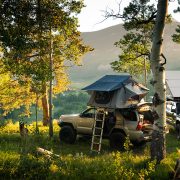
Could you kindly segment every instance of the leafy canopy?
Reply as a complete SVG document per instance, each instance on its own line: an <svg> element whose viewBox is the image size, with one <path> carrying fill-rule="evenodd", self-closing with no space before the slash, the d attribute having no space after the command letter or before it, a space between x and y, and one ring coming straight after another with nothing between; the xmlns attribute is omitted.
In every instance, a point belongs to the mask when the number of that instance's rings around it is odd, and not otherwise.
<svg viewBox="0 0 180 180"><path fill-rule="evenodd" d="M80 10L83 6L82 1L54 0L48 0L28 1L20 0L18 1L1 1L0 12L1 10L0 21L0 40L4 49L4 56L3 61L7 69L17 76L25 75L32 78L36 80L43 80L47 81L51 73L49 70L49 64L47 63L47 59L49 55L50 47L49 41L51 37L50 30L59 33L54 35L54 55L63 57L63 59L69 60L77 62L79 57L85 52L86 48L82 43L80 38L80 34L77 30L77 18L73 15L80 12ZM59 61L62 62L62 57Z"/></svg>
<svg viewBox="0 0 180 180"><path fill-rule="evenodd" d="M115 43L116 47L119 47L122 51L120 55L119 56L119 60L117 61L112 62L111 65L114 70L118 72L127 72L136 76L141 75L145 68L146 68L149 72L150 68L149 57L151 45L151 41L152 31L154 24L154 18L156 14L156 10L153 3L152 5L149 0L132 0L126 8L125 6L123 13L121 17L124 21L124 28L129 32L125 35L124 35L122 39ZM146 62L146 67L145 67L144 62L145 60Z"/></svg>
<svg viewBox="0 0 180 180"><path fill-rule="evenodd" d="M78 25L78 21L76 15L80 12L84 2L80 0L25 0L12 1L10 0L2 0L0 3L0 41L4 54L2 59L3 71L8 72L11 79L17 81L22 88L28 89L28 92L37 92L44 93L43 85L47 83L50 79L54 79L55 92L57 93L65 90L69 82L66 72L67 67L79 63L82 55L90 49L90 48L84 45L80 37L80 33L77 29ZM53 54L53 70L50 69L49 57L52 50ZM50 48L50 42L52 38L53 48ZM25 88L28 83L29 88Z"/></svg>

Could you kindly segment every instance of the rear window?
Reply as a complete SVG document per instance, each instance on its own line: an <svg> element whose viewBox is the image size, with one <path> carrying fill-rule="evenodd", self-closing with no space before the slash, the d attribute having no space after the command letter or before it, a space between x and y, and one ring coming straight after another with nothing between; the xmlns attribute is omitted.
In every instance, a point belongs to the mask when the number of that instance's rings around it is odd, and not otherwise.
<svg viewBox="0 0 180 180"><path fill-rule="evenodd" d="M176 111L179 116L180 113L180 103L176 103Z"/></svg>
<svg viewBox="0 0 180 180"><path fill-rule="evenodd" d="M150 111L146 111L139 113L143 115L144 115L144 120L147 120L153 123L154 119L152 112L149 110Z"/></svg>

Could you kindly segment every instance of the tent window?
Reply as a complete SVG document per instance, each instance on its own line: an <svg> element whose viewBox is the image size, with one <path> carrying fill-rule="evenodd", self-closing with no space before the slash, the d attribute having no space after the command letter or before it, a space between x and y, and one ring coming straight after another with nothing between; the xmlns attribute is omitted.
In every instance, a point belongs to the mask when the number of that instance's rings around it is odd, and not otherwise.
<svg viewBox="0 0 180 180"><path fill-rule="evenodd" d="M95 102L99 104L106 104L110 102L112 95L112 93L108 92L96 92L95 98Z"/></svg>
<svg viewBox="0 0 180 180"><path fill-rule="evenodd" d="M125 119L129 121L137 121L137 117L135 112L133 111L122 111L122 114Z"/></svg>
<svg viewBox="0 0 180 180"><path fill-rule="evenodd" d="M138 100L139 101L140 100L140 96L139 95L135 95L133 96L128 100Z"/></svg>

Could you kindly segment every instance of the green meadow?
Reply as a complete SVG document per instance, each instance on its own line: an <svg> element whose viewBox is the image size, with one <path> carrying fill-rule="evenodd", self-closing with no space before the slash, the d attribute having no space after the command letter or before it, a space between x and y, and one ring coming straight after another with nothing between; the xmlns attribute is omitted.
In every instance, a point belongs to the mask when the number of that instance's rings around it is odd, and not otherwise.
<svg viewBox="0 0 180 180"><path fill-rule="evenodd" d="M176 135L173 129L171 129L169 134L167 134L167 157L161 163L155 167L156 162L149 159L149 143L139 147L133 147L129 146L125 152L114 152L109 147L108 141L104 139L101 154L91 154L90 149L91 139L87 139L80 137L77 140L75 144L71 145L66 144L59 141L59 128L55 119L54 122L54 137L49 140L48 131L48 127L43 127L39 121L39 134L35 134L35 123L27 125L29 132L27 136L22 138L19 133L19 124L10 122L1 126L0 131L0 179L76 179L87 179L91 180L96 179L136 179L169 179L173 176L173 172L176 160L180 155L178 152L178 147L180 147L180 141L176 141ZM37 151L38 147L51 151L54 155L48 156Z"/></svg>

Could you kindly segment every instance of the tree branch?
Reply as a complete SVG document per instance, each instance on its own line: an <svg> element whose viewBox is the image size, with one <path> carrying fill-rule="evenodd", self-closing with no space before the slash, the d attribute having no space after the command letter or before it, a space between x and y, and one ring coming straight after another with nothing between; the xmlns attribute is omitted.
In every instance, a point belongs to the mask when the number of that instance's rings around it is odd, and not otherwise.
<svg viewBox="0 0 180 180"><path fill-rule="evenodd" d="M149 58L150 53L143 53L138 55L134 58L131 58L131 57L125 60L133 60L139 58L143 56L148 56Z"/></svg>
<svg viewBox="0 0 180 180"><path fill-rule="evenodd" d="M113 9L108 8L107 7L105 11L103 11L104 13L104 17L105 19L100 22L103 22L109 18L117 19L121 19L128 20L132 21L132 20L136 22L138 25L143 24L147 24L151 22L156 18L157 10L153 12L152 13L148 18L144 20L140 20L137 18L135 17L138 15L139 11L135 12L137 13L130 17L127 16L122 13L121 12L121 6L122 0L121 0L119 4L118 3L119 8L118 6L118 11L116 14Z"/></svg>

